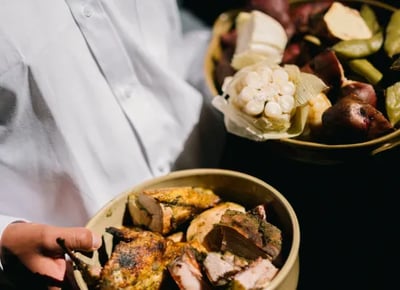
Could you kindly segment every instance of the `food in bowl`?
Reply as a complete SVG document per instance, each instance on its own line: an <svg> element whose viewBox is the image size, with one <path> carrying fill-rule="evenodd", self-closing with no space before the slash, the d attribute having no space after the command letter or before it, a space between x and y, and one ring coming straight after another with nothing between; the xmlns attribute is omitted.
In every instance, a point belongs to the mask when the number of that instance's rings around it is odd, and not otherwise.
<svg viewBox="0 0 400 290"><path fill-rule="evenodd" d="M262 289L268 286L280 268L279 260L282 247L282 239L281 230L267 220L267 204L261 204L248 210L236 203L224 201L210 189L198 187L181 186L145 190L129 195L127 204L132 224L119 227L108 227L104 230L113 236L113 251L99 272L88 271L88 267L81 267L88 285L94 289L159 289L169 281L176 282L167 288L189 289L193 287L200 289L216 287L223 289Z"/></svg>
<svg viewBox="0 0 400 290"><path fill-rule="evenodd" d="M102 289L179 289L187 280L181 277L189 279L190 283L204 283L212 288L225 288L234 283L239 284L246 288L251 288L253 283L260 283L260 288L277 289L296 289L298 270L299 229L295 213L282 195L263 181L239 172L215 169L195 169L175 172L146 182L122 194L91 219L87 226L104 237L104 248L98 250L90 259L82 255L68 251L77 265L82 265L83 272L76 271L76 278L81 289L99 289L99 279L88 279L88 265L98 269L97 275L103 272ZM263 279L249 280L249 269L257 270ZM244 266L248 271L241 270ZM139 279L138 284L133 285Z"/></svg>
<svg viewBox="0 0 400 290"><path fill-rule="evenodd" d="M394 7L374 1L247 1L251 4L245 9L226 13L224 21L215 31L218 36L220 51L216 54L213 81L216 86L214 104L224 115L227 129L232 133L257 141L288 138L306 142L300 145L310 145L307 142L330 145L358 144L397 134L399 123L399 69L397 57L400 53L397 39L399 30L396 24L400 15ZM283 78L294 83L297 92L308 93L308 97L300 98L298 93L291 94L295 102L287 111L286 115L282 114L289 103L294 102L278 86L282 79L270 82L271 77L265 71L272 70L277 66L284 69L294 65L306 79L288 77ZM274 16L281 26L280 30L272 26L271 35L280 35L278 31L286 31L287 43L282 50L283 37L270 37L266 39L260 36L268 32L267 21L260 21L259 12L272 16L276 11L275 5L281 7L281 17ZM281 124L283 115L286 119L286 126L272 126L264 120L274 118L273 124ZM319 80L309 80L310 74ZM241 42L248 41L247 47ZM276 39L276 43L271 43L271 39Z"/></svg>

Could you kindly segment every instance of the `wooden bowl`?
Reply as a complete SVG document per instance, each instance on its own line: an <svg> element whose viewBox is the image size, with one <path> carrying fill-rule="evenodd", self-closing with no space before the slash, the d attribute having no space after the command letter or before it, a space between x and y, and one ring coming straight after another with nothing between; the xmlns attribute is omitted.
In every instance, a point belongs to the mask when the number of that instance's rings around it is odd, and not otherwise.
<svg viewBox="0 0 400 290"><path fill-rule="evenodd" d="M297 217L292 207L283 195L273 187L259 179L242 173L228 170L214 169L193 169L173 172L165 176L160 177L144 182L121 194L112 200L91 219L86 226L99 234L104 234L106 227L111 226L119 226L123 224L124 217L126 213L126 207L128 195L134 192L142 191L143 189L173 186L204 186L212 189L224 199L237 202L249 208L256 205L266 202L270 205L268 209L273 218L272 222L282 230L283 238L283 251L284 263L268 288L270 290L295 290L297 286L299 273L299 262L300 230ZM74 274L80 289L84 290L88 289L86 284L83 280L80 272L76 270ZM104 235L107 252L110 253L112 244L112 240L109 234ZM98 252L90 259L81 255L88 263L95 264L99 264L98 259Z"/></svg>

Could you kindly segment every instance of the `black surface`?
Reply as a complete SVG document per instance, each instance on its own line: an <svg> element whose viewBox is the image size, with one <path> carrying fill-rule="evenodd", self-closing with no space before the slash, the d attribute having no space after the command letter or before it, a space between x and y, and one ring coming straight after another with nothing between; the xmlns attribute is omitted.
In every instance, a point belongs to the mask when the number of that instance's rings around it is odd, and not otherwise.
<svg viewBox="0 0 400 290"><path fill-rule="evenodd" d="M220 14L228 10L238 8L244 7L248 1L246 0L204 0L200 1L196 0L180 0L180 5L191 12L200 19L207 25L211 26Z"/></svg>
<svg viewBox="0 0 400 290"><path fill-rule="evenodd" d="M223 168L236 170L253 175L262 179L280 191L292 205L298 217L301 231L299 290L312 289L393 289L397 275L390 275L390 262L398 256L398 213L400 209L396 202L399 190L398 181L398 168L400 164L399 151L396 149L375 158L368 158L336 165L316 165L290 160L275 152L269 150L265 144L254 142L230 135L223 164Z"/></svg>

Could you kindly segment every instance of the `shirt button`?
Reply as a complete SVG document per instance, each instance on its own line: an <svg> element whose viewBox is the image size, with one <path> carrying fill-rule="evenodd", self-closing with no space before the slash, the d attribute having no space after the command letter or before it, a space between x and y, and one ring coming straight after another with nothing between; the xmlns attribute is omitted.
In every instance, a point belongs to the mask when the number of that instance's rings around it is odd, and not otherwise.
<svg viewBox="0 0 400 290"><path fill-rule="evenodd" d="M129 88L125 90L125 94L124 94L127 99L131 98L133 95L133 90L130 88Z"/></svg>
<svg viewBox="0 0 400 290"><path fill-rule="evenodd" d="M93 10L88 6L84 6L83 9L83 15L88 18L92 16L93 14Z"/></svg>
<svg viewBox="0 0 400 290"><path fill-rule="evenodd" d="M115 91L117 92L115 92L118 98L122 99L122 100L131 98L133 96L134 92L132 86L133 85L120 85Z"/></svg>
<svg viewBox="0 0 400 290"><path fill-rule="evenodd" d="M159 173L159 174L163 175L168 173L169 170L167 166L161 166L163 165L159 166L158 165L157 169Z"/></svg>

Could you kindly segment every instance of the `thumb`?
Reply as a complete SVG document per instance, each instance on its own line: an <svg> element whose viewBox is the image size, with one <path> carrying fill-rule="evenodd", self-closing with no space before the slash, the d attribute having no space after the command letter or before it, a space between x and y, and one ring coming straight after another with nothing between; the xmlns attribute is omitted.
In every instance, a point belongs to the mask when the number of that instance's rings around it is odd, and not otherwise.
<svg viewBox="0 0 400 290"><path fill-rule="evenodd" d="M7 226L3 232L1 239L1 247L16 255L32 254L35 251L43 251L50 253L57 253L61 254L62 251L56 239L60 238L64 240L67 247L73 250L92 251L100 247L102 242L101 237L85 227L60 227L34 223L23 222L21 223L13 223Z"/></svg>
<svg viewBox="0 0 400 290"><path fill-rule="evenodd" d="M53 245L57 243L57 239L63 239L65 243L65 246L72 250L91 251L98 249L101 245L102 242L101 237L89 229L82 227L52 227L49 231L49 241L48 248L52 248ZM59 247L59 245L56 246Z"/></svg>

